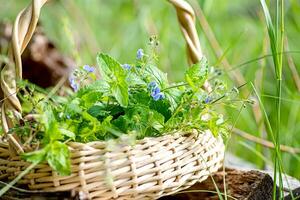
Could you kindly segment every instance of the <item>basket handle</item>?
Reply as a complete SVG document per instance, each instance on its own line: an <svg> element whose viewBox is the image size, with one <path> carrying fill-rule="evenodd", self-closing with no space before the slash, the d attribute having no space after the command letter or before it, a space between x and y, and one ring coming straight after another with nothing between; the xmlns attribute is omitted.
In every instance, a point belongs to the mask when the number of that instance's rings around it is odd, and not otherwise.
<svg viewBox="0 0 300 200"><path fill-rule="evenodd" d="M17 16L13 27L11 48L9 52L9 56L11 63L4 66L1 72L1 87L4 94L4 101L1 108L2 116L1 118L3 130L7 137L10 146L13 151L18 154L23 153L24 151L18 137L15 133L10 134L9 130L13 125L14 123L12 118L17 119L21 119L21 114L22 110L20 102L17 97L17 81L22 79L22 66L21 55L28 44L35 30L39 17L42 6L48 1L46 0L32 0L31 4L20 12ZM185 39L187 46L187 50L188 62L191 64L199 62L203 57L197 32L195 25L195 16L194 11L190 5L184 0L168 0L176 9L177 17L180 24L180 27Z"/></svg>

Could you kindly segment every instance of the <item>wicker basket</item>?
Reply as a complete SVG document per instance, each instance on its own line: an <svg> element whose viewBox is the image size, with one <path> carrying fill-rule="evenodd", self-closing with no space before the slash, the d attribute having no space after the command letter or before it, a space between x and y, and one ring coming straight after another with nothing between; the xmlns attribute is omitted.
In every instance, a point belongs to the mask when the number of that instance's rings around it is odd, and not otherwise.
<svg viewBox="0 0 300 200"><path fill-rule="evenodd" d="M180 190L185 189L197 182L205 180L210 174L216 172L222 165L224 154L224 145L221 137L215 138L209 130L196 130L187 133L177 132L156 138L146 138L137 142L134 146L125 145L120 142L113 149L109 147L107 142L100 141L83 144L69 141L68 145L71 152L71 176L60 176L49 167L46 163L38 165L19 181L19 184L24 184L33 190L50 191L69 191L80 192L86 199L156 199L162 196L174 193ZM1 85L4 95L4 101L1 108L2 116L2 127L5 133L0 144L0 179L13 179L31 164L20 159L19 154L24 152L22 145L16 134L7 134L12 125L9 113L13 113L14 117L20 118L22 110L17 95L16 81L22 78L22 70L21 55L31 38L36 26L41 8L48 0L32 0L32 3L17 16L12 34L12 48L9 55L13 64L5 65L1 72ZM190 5L183 0L168 0L175 6L183 34L187 44L188 60L191 64L198 62L202 57L200 45L195 26L195 17L194 12Z"/></svg>

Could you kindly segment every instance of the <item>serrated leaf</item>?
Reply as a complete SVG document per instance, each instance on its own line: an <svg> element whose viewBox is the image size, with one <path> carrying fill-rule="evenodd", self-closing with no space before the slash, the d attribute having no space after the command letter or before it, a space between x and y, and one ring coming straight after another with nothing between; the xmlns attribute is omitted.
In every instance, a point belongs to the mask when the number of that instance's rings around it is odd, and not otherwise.
<svg viewBox="0 0 300 200"><path fill-rule="evenodd" d="M109 85L106 81L102 80L98 80L80 89L77 93L77 97L81 98L81 97L87 93L94 91L95 92L104 93L108 93L109 91Z"/></svg>
<svg viewBox="0 0 300 200"><path fill-rule="evenodd" d="M204 58L198 63L193 65L186 71L185 76L186 81L191 87L194 91L196 91L200 89L202 87L206 80L208 75L208 64L205 58Z"/></svg>
<svg viewBox="0 0 300 200"><path fill-rule="evenodd" d="M127 107L128 105L129 97L128 90L128 86L126 82L121 82L123 83L113 83L111 86L111 91L113 95L121 106L123 107Z"/></svg>
<svg viewBox="0 0 300 200"><path fill-rule="evenodd" d="M126 79L126 73L119 62L118 62L111 57L105 54L100 54L97 56L97 60L100 70L100 71L104 79L106 80L110 87L110 90L112 94L121 106L126 107L127 108L129 95L128 94L128 85Z"/></svg>
<svg viewBox="0 0 300 200"><path fill-rule="evenodd" d="M146 87L146 84L144 80L143 81L142 77L136 74L136 71L130 71L127 75L126 79L129 84L130 82L130 85L145 85Z"/></svg>
<svg viewBox="0 0 300 200"><path fill-rule="evenodd" d="M163 72L158 68L156 66L150 65L146 67L145 70L147 74L149 80L154 81L158 83L159 83L160 87L163 88L167 87L168 85L168 83L167 74Z"/></svg>
<svg viewBox="0 0 300 200"><path fill-rule="evenodd" d="M174 88L172 89L166 90L164 93L166 98L168 101L170 105L170 109L172 113L177 107L181 100L183 92L176 88Z"/></svg>
<svg viewBox="0 0 300 200"><path fill-rule="evenodd" d="M124 69L122 68L121 64L107 54L106 54L101 53L97 55L97 61L99 68L101 74L105 81L106 80L108 82L113 81L111 80L115 78L118 79L125 79L126 75L126 73Z"/></svg>

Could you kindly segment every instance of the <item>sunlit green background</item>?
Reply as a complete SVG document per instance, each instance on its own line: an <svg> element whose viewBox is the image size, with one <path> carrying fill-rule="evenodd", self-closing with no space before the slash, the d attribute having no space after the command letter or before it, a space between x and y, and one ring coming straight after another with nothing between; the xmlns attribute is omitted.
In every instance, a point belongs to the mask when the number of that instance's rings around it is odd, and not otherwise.
<svg viewBox="0 0 300 200"><path fill-rule="evenodd" d="M101 51L111 54L122 62L129 63L135 59L136 49L146 47L149 36L157 35L160 42L159 67L168 72L170 79L177 81L183 78L183 72L187 65L185 53L185 44L178 25L174 8L165 0L53 0L43 9L40 22L46 34L64 54L71 56L76 60L78 65L87 64L95 64L95 56L97 52ZM197 20L197 26L202 47L211 65L223 70L224 74L221 78L227 81L229 86L238 86L242 83L233 80L233 75L240 72L243 83L249 82L244 91L246 98L251 91L249 98L256 98L249 83L253 81L259 91L274 129L276 129L275 118L275 99L276 85L274 70L271 57L265 56L270 54L268 37L262 9L259 0L190 0L197 12L202 12L206 18L200 17L202 21L206 19L213 32L210 32L206 25L204 29ZM300 69L300 1L294 0L287 0L285 7L286 34L289 47L285 49L283 69L283 101L281 127L281 143L293 147L300 148L300 93L296 86L293 76L297 76ZM272 151L233 134L228 145L228 150L243 158L256 164L260 168L265 165L272 166ZM240 117L238 113L239 108L232 109L226 106L227 118L239 128L253 135L271 140L260 128L262 122L256 123L252 109L249 105L242 110ZM30 0L0 0L0 19L11 21L16 17L18 11L28 4ZM300 156L283 153L283 160L285 172L300 179ZM220 48L210 41L214 36L220 44ZM270 1L271 12L275 11L274 5L275 1ZM298 72L292 72L293 62Z"/></svg>

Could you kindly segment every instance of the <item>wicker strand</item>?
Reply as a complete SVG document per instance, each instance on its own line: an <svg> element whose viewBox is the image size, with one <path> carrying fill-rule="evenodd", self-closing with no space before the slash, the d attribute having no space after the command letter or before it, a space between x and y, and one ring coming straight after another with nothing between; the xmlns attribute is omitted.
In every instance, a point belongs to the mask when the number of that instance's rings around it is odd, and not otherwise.
<svg viewBox="0 0 300 200"><path fill-rule="evenodd" d="M176 9L177 13L177 17L180 24L180 27L184 37L187 44L187 52L189 64L194 64L198 62L202 59L203 56L201 48L200 43L195 25L195 15L194 11L190 5L185 1L181 0L169 0L169 2L173 4Z"/></svg>
<svg viewBox="0 0 300 200"><path fill-rule="evenodd" d="M11 119L10 114L11 112L18 120L21 116L22 108L19 100L17 97L17 81L22 79L22 66L21 55L24 50L29 42L34 32L40 13L40 9L47 0L33 0L31 5L29 5L26 9L22 10L16 18L13 29L12 36L12 42L11 49L9 52L9 56L14 64L8 64L4 66L1 72L1 88L3 92L4 96L4 100L3 104L1 108L2 116L2 125L5 135L9 132L9 128L13 127L13 119ZM13 148L18 154L24 152L20 143L16 135L14 133L12 137L9 133L8 135L8 140L10 144ZM16 152L11 151L12 155Z"/></svg>

